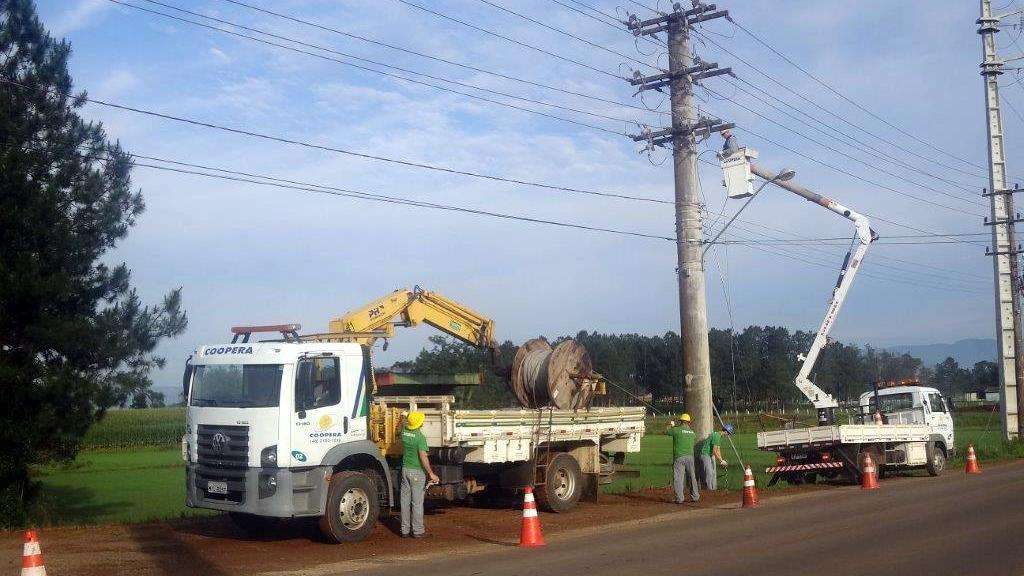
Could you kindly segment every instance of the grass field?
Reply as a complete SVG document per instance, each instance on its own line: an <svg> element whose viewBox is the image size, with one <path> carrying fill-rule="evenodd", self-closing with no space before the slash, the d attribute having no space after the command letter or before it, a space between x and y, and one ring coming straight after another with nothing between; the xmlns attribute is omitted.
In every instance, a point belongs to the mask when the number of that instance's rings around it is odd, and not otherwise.
<svg viewBox="0 0 1024 576"><path fill-rule="evenodd" d="M36 521L39 525L62 524L78 525L156 520L208 514L184 507L184 472L179 443L185 418L181 408L113 411L92 429L85 439L85 448L72 464L39 467L35 476L42 483L43 499ZM957 440L959 456L951 462L951 474L963 465L963 449L968 441L973 442L982 463L1024 457L1024 443L1006 443L999 440L999 419L985 412L967 412L957 415ZM641 478L616 482L605 489L615 492L666 486L671 482L671 443L668 437L660 433L666 423L664 418L650 418L647 424L648 434L643 440L641 453L631 455L627 462L640 468ZM756 431L761 429L757 416L725 416L726 420L736 424L740 432L731 437L741 457L755 472L760 489L766 489L767 477L762 470L774 462L774 455L756 450ZM742 483L742 471L731 446L726 442L723 453L731 466L719 468L719 483L722 488L738 491Z"/></svg>

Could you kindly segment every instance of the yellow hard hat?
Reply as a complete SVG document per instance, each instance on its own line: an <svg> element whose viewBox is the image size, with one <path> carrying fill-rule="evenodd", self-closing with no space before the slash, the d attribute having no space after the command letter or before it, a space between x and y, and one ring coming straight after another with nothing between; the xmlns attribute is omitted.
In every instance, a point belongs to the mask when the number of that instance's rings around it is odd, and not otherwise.
<svg viewBox="0 0 1024 576"><path fill-rule="evenodd" d="M684 413L680 414L679 419L684 422L691 422L692 420L691 416L687 413Z"/></svg>
<svg viewBox="0 0 1024 576"><path fill-rule="evenodd" d="M421 412L416 411L408 413L410 414L407 417L407 427L412 430L415 430L419 428L423 425L425 418L425 414Z"/></svg>

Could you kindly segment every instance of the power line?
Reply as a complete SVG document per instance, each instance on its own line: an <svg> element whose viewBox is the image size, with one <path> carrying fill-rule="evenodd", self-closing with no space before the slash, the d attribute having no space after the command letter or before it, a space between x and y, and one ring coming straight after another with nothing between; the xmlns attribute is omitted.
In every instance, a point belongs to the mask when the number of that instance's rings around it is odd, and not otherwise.
<svg viewBox="0 0 1024 576"><path fill-rule="evenodd" d="M738 28L760 44L841 99L848 103L894 130L951 158L973 167L980 168L984 167L946 151L939 147L926 141L882 117L841 92L791 59L730 16L728 19Z"/></svg>
<svg viewBox="0 0 1024 576"><path fill-rule="evenodd" d="M975 274L956 269L936 266L916 261L902 259L887 255L873 254L872 259L880 259L937 271L945 275L943 279L950 274L959 274L976 281L989 281L988 277ZM742 224L744 229L749 230L751 226L771 231L793 239L798 242L810 240L816 240L798 235L792 232L751 220L737 219ZM935 233L933 234L901 235L886 235L882 239L904 239L933 238L937 237L948 238L984 236L988 233ZM841 238L836 236L835 240L845 240L848 246L850 237ZM779 242L788 242L776 236Z"/></svg>
<svg viewBox="0 0 1024 576"><path fill-rule="evenodd" d="M891 177L910 183L927 190L967 203L977 204L976 200L967 199L914 181L869 163L861 159L841 151L827 144L791 128L777 121L710 88L705 86L708 91L763 119L826 149ZM961 209L942 204L904 192L889 188L892 191L926 203L951 210L982 217L980 214L974 214ZM742 127L737 127L752 134L754 133Z"/></svg>
<svg viewBox="0 0 1024 576"><path fill-rule="evenodd" d="M522 83L531 86L600 102L647 112L652 112L668 115L668 112L653 110L645 107L551 85L496 71L422 52L331 27L283 13L277 12L236 0L220 0L222 1L262 13L291 21L343 36L397 51L503 79Z"/></svg>
<svg viewBox="0 0 1024 576"><path fill-rule="evenodd" d="M487 0L476 0L482 3L509 14L513 15L526 21L571 38L591 46L636 63L655 70L664 71L659 68L648 63L611 49L552 25L515 11L503 6Z"/></svg>
<svg viewBox="0 0 1024 576"><path fill-rule="evenodd" d="M926 203L952 211L982 218L983 215L974 213L958 208L950 206L920 197L911 194L861 176L842 168L816 158L787 146L768 137L753 131L748 128L737 126L736 129L741 130L773 145L837 172L848 176L876 187Z"/></svg>
<svg viewBox="0 0 1024 576"><path fill-rule="evenodd" d="M102 106L196 126L244 136L313 149L410 167L476 178L573 193L662 204L674 204L674 202L657 198L616 193L562 186L465 170L360 152L353 150L252 131L194 119L116 103L85 96L84 101ZM1 77L0 82L27 88L27 86Z"/></svg>
<svg viewBox="0 0 1024 576"><path fill-rule="evenodd" d="M747 245L748 247L802 263L837 271L838 267L833 263L826 263L815 258L819 255L813 254L809 256L803 253L794 253L781 248L760 244ZM977 289L966 286L954 286L913 281L905 278L888 276L869 270L862 270L860 274L867 277L885 281L919 287L941 290L955 289L959 292L988 293ZM741 244L737 246L745 246Z"/></svg>
<svg viewBox="0 0 1024 576"><path fill-rule="evenodd" d="M889 163L900 166L967 191L974 191L975 187L940 176L897 158L851 135L816 117L769 93L762 88L739 76L733 76L736 80L751 87L754 92L737 84L728 78L723 78L724 81L738 91L770 107L810 128L818 131L830 137L837 135L842 138L855 143L844 142L844 144ZM755 92L759 92L821 125L832 133L826 133L822 128L817 128L801 118L771 103L760 96Z"/></svg>
<svg viewBox="0 0 1024 576"><path fill-rule="evenodd" d="M825 107L771 75L765 72L761 68L735 53L713 39L696 31L693 32L703 39L750 68L762 76L818 109L846 124L901 151L925 161L971 176L984 177L984 175L973 172L969 172L959 168L945 164L916 152L909 147L902 145L855 124L843 116Z"/></svg>
<svg viewBox="0 0 1024 576"><path fill-rule="evenodd" d="M532 114L616 135L624 135L623 133L592 124L468 93L393 73L375 69L335 58L240 33L135 5L119 0L107 0L112 3L196 26L280 48L411 83L424 86ZM197 13L153 0L142 0L153 4L275 38L360 61L451 84L522 101L546 106L624 123L630 123L629 119L615 117L538 100L509 94L453 80L410 70L341 52L333 49L324 47Z"/></svg>
<svg viewBox="0 0 1024 576"><path fill-rule="evenodd" d="M358 191L339 187L306 182L173 160L150 156L128 154L134 157L185 167L181 168L134 162L134 166L178 173L287 189L402 205L458 212L481 216L597 232L649 239L664 240L674 242L676 238L672 237L627 230L602 227L570 222L537 218L507 213L475 209L461 206L414 200L402 197ZM85 156L97 160L110 160L110 156Z"/></svg>
<svg viewBox="0 0 1024 576"><path fill-rule="evenodd" d="M557 54L550 51L515 39L443 13L423 6L407 0L394 0L410 7L449 21L454 22L480 32L555 58L617 79L622 79L620 75L587 64L580 61Z"/></svg>
<svg viewBox="0 0 1024 576"><path fill-rule="evenodd" d="M860 212L874 221L881 222L909 230L925 234L941 234L934 230L930 230L926 228L922 228L914 225L884 217L861 210ZM699 162L713 167L717 170L721 169L720 165L704 159L698 158ZM960 240L961 243L974 247L978 246L978 243L964 240Z"/></svg>

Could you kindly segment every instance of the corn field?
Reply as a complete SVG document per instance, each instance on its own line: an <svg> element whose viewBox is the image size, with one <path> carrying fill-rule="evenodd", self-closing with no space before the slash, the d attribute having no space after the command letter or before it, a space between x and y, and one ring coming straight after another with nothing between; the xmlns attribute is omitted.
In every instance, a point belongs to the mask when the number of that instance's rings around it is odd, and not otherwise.
<svg viewBox="0 0 1024 576"><path fill-rule="evenodd" d="M84 438L81 446L83 450L98 449L132 448L143 446L157 446L179 444L184 431L185 412L183 407L112 410L100 421L93 425Z"/></svg>

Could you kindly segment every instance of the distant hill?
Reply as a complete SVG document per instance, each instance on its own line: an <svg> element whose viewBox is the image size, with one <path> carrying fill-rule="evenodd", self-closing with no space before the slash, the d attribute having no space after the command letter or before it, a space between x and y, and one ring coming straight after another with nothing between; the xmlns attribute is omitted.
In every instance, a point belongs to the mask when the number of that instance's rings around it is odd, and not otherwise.
<svg viewBox="0 0 1024 576"><path fill-rule="evenodd" d="M953 343L925 344L896 346L888 347L890 351L898 353L906 353L921 359L927 367L943 361L948 357L953 357L961 367L970 367L982 360L994 361L997 355L997 344L995 339L983 339L979 338L959 340Z"/></svg>

